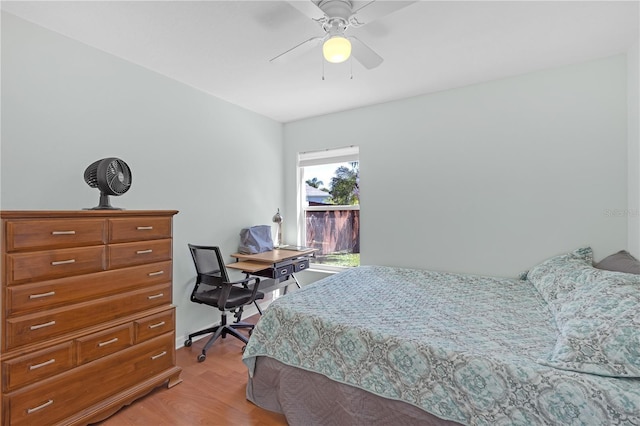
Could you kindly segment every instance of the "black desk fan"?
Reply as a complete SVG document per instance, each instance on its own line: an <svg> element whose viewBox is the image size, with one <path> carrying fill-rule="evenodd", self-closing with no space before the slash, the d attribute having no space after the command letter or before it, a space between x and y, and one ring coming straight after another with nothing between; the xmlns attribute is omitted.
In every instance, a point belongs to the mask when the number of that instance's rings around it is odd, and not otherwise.
<svg viewBox="0 0 640 426"><path fill-rule="evenodd" d="M109 196L120 196L129 190L132 180L132 175L129 166L121 159L111 157L102 159L95 162L88 166L84 173L85 182L91 187L100 189L100 194L99 205L87 210L122 210L122 208L112 207L110 203Z"/></svg>

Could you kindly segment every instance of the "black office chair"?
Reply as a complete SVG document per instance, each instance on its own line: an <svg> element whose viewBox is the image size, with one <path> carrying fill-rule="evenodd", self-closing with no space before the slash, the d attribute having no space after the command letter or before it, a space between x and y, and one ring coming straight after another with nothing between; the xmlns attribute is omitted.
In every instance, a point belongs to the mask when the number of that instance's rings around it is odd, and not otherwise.
<svg viewBox="0 0 640 426"><path fill-rule="evenodd" d="M191 295L191 302L203 304L218 308L221 312L221 321L219 325L189 334L183 346L188 347L192 345L192 338L196 336L213 333L197 359L200 363L206 359L206 352L212 345L218 337L225 338L228 333L246 344L249 339L235 330L240 329L248 329L250 335L254 325L240 321L243 307L264 298L264 294L258 291L260 279L256 277L251 277L247 274L245 279L231 282L224 263L220 248L215 246L201 246L188 244L197 272L196 282ZM228 324L227 322L227 312L234 312L238 321Z"/></svg>

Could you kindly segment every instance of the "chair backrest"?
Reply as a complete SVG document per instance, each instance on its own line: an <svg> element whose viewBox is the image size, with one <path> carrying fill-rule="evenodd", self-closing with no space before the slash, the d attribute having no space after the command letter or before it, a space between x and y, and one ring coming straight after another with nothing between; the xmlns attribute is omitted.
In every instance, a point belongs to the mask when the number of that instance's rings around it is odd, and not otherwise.
<svg viewBox="0 0 640 426"><path fill-rule="evenodd" d="M196 270L198 283L215 286L219 286L224 282L230 282L229 278L221 252L220 248L216 246L203 246L188 244L194 263Z"/></svg>

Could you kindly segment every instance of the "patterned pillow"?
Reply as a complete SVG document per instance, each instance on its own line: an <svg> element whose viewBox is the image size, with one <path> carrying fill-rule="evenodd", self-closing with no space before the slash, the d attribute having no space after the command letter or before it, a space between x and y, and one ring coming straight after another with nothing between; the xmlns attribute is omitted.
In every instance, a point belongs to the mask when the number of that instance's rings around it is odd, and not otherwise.
<svg viewBox="0 0 640 426"><path fill-rule="evenodd" d="M541 293L549 305L554 314L559 333L554 349L546 358L537 361L542 364L561 369L614 377L633 377L640 378L640 276L636 275L602 270L592 267L585 256L580 261L580 253L573 253L553 258L534 268L528 278ZM577 251L586 254L585 249Z"/></svg>
<svg viewBox="0 0 640 426"><path fill-rule="evenodd" d="M562 300L568 293L575 289L576 284L586 280L584 266L592 266L593 255L591 247L585 247L566 254L557 256L549 259L529 270L526 277L535 287L553 311L555 313L558 300Z"/></svg>

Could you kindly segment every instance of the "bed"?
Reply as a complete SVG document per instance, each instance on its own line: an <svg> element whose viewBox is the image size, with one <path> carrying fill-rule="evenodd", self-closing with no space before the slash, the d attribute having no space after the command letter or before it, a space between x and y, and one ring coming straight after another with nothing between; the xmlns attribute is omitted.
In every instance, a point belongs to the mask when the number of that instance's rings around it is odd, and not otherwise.
<svg viewBox="0 0 640 426"><path fill-rule="evenodd" d="M285 414L289 425L331 424L512 425L640 425L640 275L594 268L591 248L583 248L544 261L517 279L478 276L382 266L363 266L333 275L280 298L270 304L254 330L242 358L249 371L247 398L260 407Z"/></svg>

